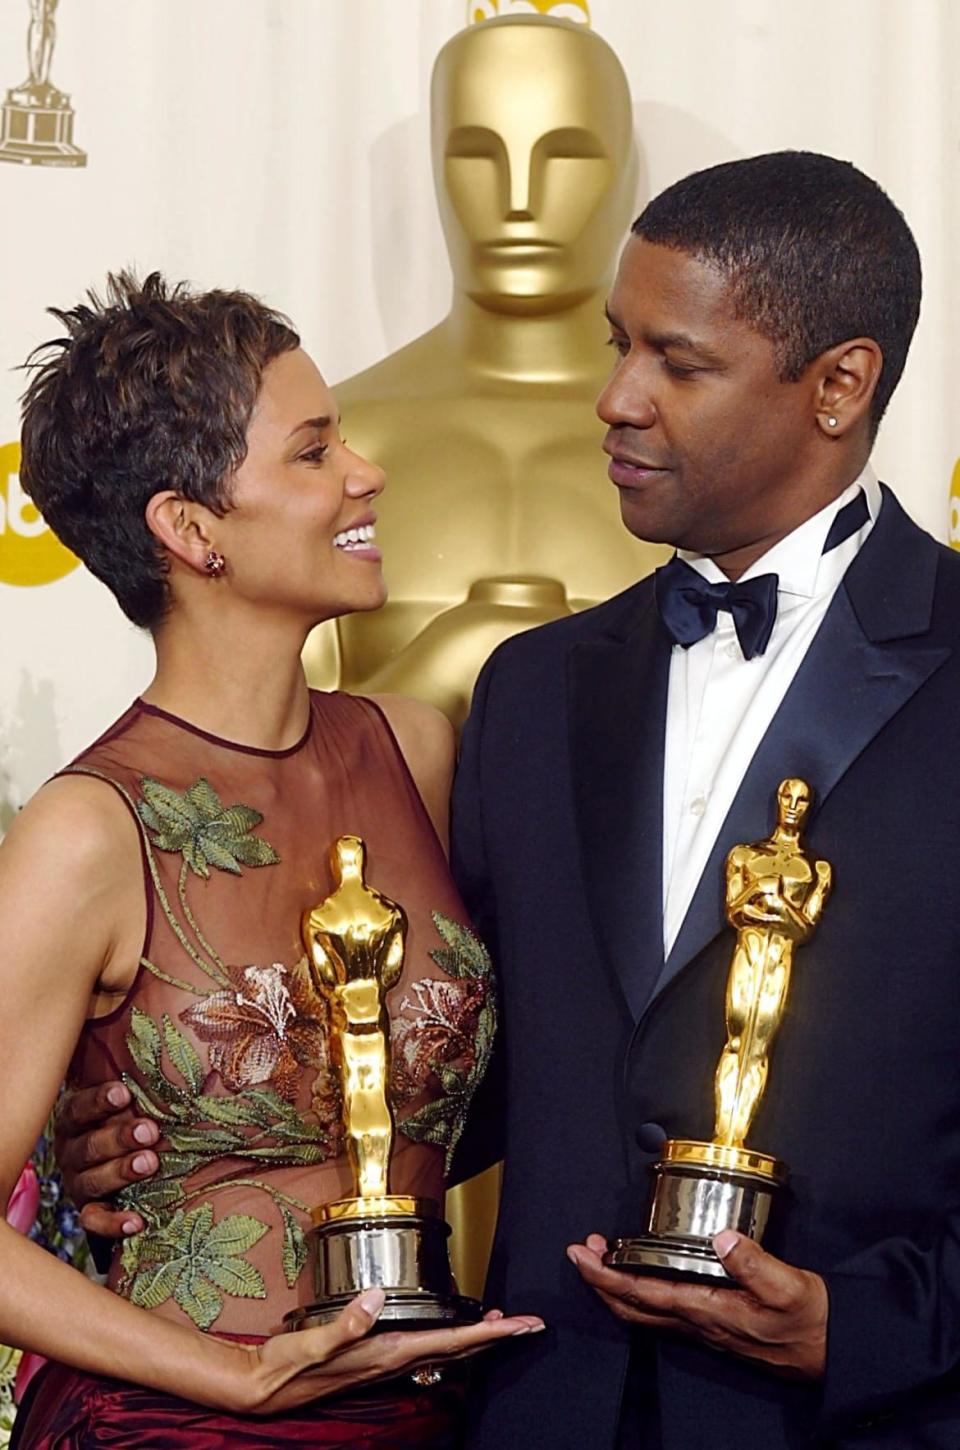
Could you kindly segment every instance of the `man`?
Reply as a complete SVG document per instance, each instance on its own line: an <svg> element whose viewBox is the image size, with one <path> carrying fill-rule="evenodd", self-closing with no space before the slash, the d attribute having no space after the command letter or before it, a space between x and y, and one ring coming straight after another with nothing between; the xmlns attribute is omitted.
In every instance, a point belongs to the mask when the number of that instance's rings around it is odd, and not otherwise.
<svg viewBox="0 0 960 1450"><path fill-rule="evenodd" d="M625 526L641 538L675 545L679 559L603 606L508 641L483 670L466 730L454 802L454 863L464 894L497 960L503 993L506 1172L488 1288L494 1302L542 1313L549 1329L522 1359L490 1363L476 1445L625 1448L956 1447L960 1437L960 1101L955 1024L960 1010L960 869L950 792L952 748L960 723L960 561L915 527L867 466L875 432L902 370L919 307L920 263L907 224L875 184L847 164L799 152L712 167L655 198L635 224L608 305L616 364L598 404ZM751 1140L791 1165L789 1202L761 1248L728 1232L714 1244L740 1289L709 1289L633 1277L602 1266L605 1238L641 1229L649 1168L665 1136L710 1137L732 938L723 920L723 860L734 845L763 839L775 821L775 789L789 775L813 787L807 849L833 867L833 894L800 957Z"/></svg>

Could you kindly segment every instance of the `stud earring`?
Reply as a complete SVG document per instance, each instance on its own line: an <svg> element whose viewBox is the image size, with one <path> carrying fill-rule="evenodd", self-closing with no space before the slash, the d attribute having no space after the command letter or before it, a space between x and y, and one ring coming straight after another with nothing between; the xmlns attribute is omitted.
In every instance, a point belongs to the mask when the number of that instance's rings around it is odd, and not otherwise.
<svg viewBox="0 0 960 1450"><path fill-rule="evenodd" d="M831 429L838 427L838 420L836 416L830 415L827 419L827 424Z"/></svg>
<svg viewBox="0 0 960 1450"><path fill-rule="evenodd" d="M208 575L214 578L222 576L226 568L226 560L224 556L218 552L211 549L208 554L204 566Z"/></svg>

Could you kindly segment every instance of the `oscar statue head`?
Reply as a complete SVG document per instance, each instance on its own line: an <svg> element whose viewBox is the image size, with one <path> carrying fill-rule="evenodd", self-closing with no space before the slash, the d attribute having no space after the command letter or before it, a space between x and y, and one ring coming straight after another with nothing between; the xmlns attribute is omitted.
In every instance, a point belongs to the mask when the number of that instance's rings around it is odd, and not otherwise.
<svg viewBox="0 0 960 1450"><path fill-rule="evenodd" d="M440 52L433 72L431 109L434 168L440 213L457 288L491 311L534 315L572 307L605 285L634 207L637 170L629 89L620 62L605 41L584 26L551 17L520 14L487 21L456 34Z"/></svg>
<svg viewBox="0 0 960 1450"><path fill-rule="evenodd" d="M811 803L811 789L805 782L795 778L788 778L781 782L777 792L778 816L778 826L795 834L801 829Z"/></svg>

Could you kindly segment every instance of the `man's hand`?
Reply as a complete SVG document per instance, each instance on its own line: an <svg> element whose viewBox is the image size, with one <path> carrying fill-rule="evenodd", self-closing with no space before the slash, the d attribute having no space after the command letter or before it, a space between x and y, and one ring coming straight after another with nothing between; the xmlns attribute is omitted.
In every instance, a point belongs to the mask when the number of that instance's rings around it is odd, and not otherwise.
<svg viewBox="0 0 960 1450"><path fill-rule="evenodd" d="M141 1231L144 1226L142 1218L132 1211L115 1209L103 1201L128 1184L149 1178L159 1168L157 1153L150 1150L160 1136L155 1122L133 1113L130 1092L122 1082L110 1082L66 1094L58 1114L55 1137L55 1151L67 1194L80 1209L80 1220L84 1231L115 1239Z"/></svg>
<svg viewBox="0 0 960 1450"><path fill-rule="evenodd" d="M741 1287L710 1287L626 1273L604 1266L602 1259L608 1244L598 1235L590 1235L584 1244L570 1245L567 1255L613 1313L625 1322L679 1333L763 1364L777 1372L796 1378L817 1379L824 1374L829 1296L819 1275L790 1266L762 1250L754 1241L729 1229L715 1237L713 1244L726 1269Z"/></svg>

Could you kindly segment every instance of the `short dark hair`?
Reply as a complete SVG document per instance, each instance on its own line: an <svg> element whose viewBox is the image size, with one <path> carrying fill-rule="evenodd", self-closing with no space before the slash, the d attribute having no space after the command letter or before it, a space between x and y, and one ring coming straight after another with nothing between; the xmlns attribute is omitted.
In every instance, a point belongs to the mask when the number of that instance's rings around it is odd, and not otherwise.
<svg viewBox="0 0 960 1450"><path fill-rule="evenodd" d="M871 407L871 426L874 433L901 376L919 313L921 293L921 265L916 243L905 219L879 185L848 162L810 152L784 151L716 165L680 180L651 201L633 225L633 234L655 244L688 252L723 272L731 288L737 315L775 344L781 380L794 382L814 359L836 344L857 336L872 337L883 351L883 366Z"/></svg>
<svg viewBox="0 0 960 1450"><path fill-rule="evenodd" d="M167 488L222 515L230 507L230 480L246 456L246 432L267 363L300 343L288 320L244 291L195 292L184 283L169 286L157 271L141 282L127 271L109 275L104 299L91 289L85 301L68 310L48 309L66 328L66 335L37 347L26 365L36 369L23 398L21 479L24 488L56 535L112 590L126 616L146 628L159 623L168 607L167 558L145 522L145 507L154 493Z"/></svg>

